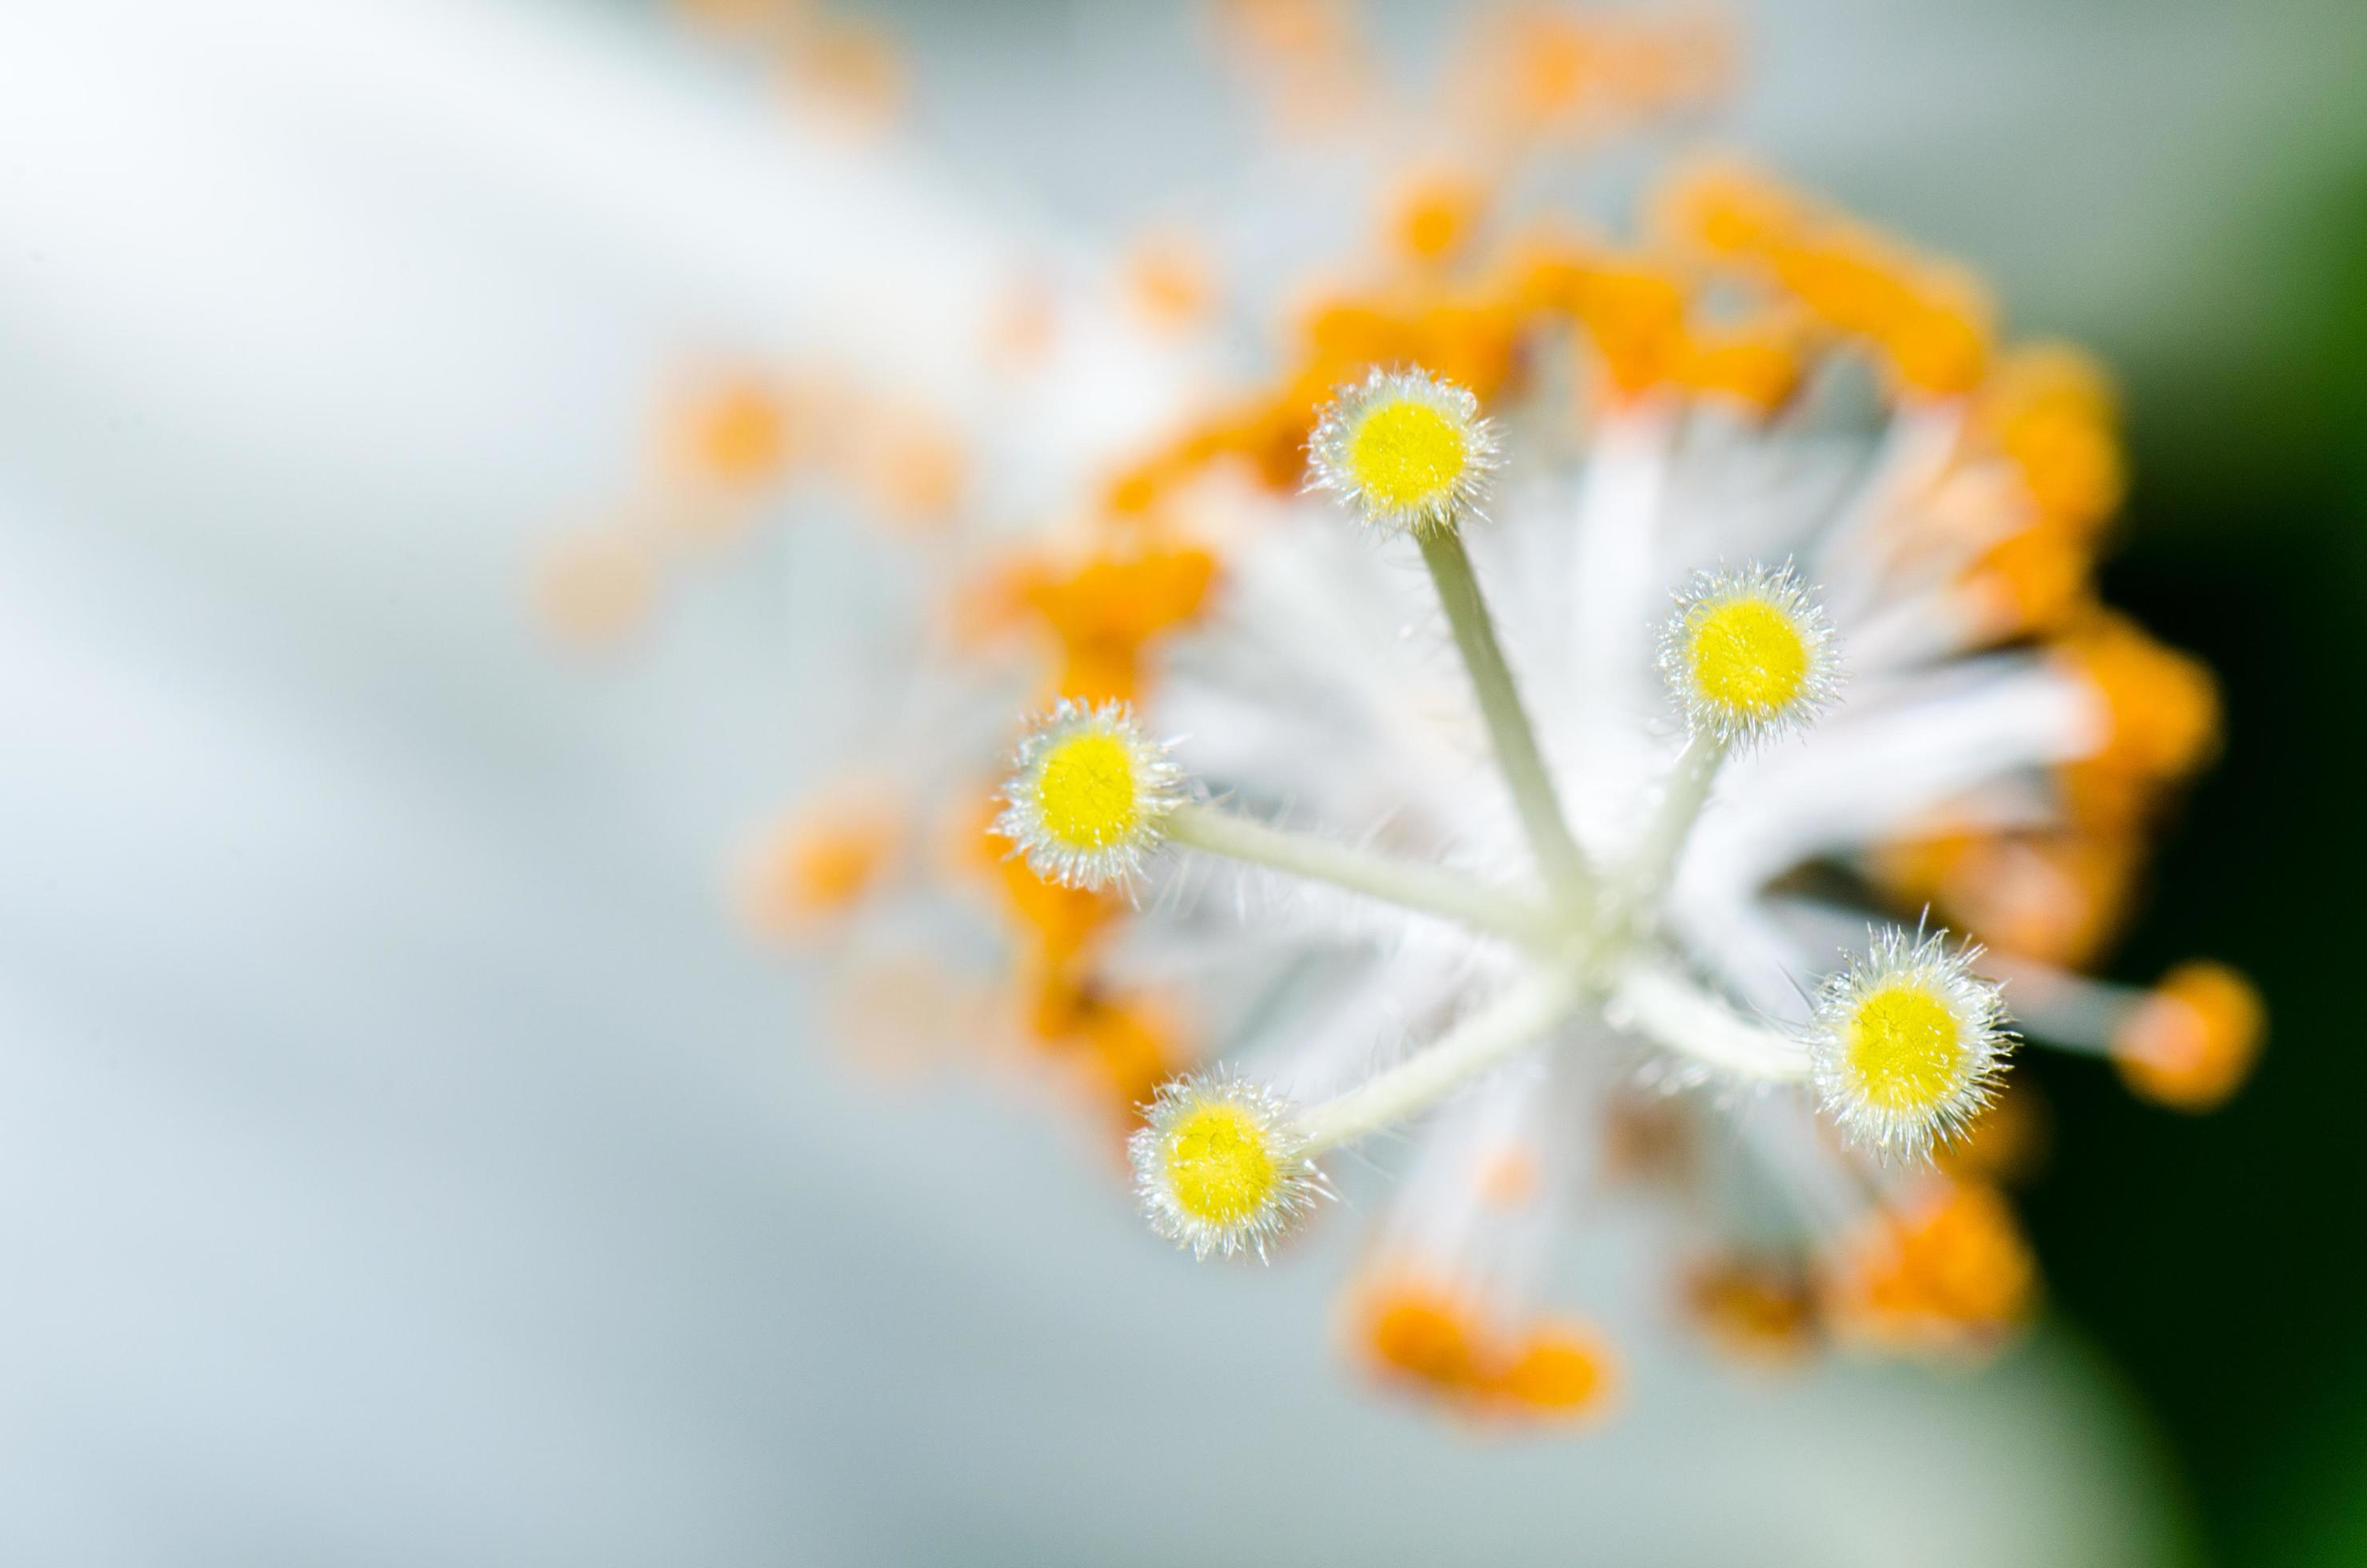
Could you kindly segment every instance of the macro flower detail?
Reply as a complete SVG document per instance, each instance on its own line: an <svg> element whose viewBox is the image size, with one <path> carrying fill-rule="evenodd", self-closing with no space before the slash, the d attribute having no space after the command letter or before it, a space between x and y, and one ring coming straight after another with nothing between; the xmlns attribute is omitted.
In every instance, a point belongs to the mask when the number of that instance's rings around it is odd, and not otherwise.
<svg viewBox="0 0 2367 1568"><path fill-rule="evenodd" d="M1472 393L1421 370L1393 372L1375 369L1361 385L1343 391L1326 409L1310 439L1313 486L1337 494L1375 528L1419 531L1449 528L1473 509L1497 460L1497 439Z"/></svg>
<svg viewBox="0 0 2367 1568"><path fill-rule="evenodd" d="M1221 1074L1193 1075L1163 1085L1148 1110L1147 1124L1130 1137L1128 1151L1138 1189L1155 1230L1202 1257L1250 1250L1264 1258L1268 1246L1290 1230L1328 1192L1319 1170L1306 1155L1285 1101L1259 1085Z"/></svg>
<svg viewBox="0 0 2367 1568"><path fill-rule="evenodd" d="M1593 1016L1706 1077L1761 1085L1796 1085L1814 1074L1840 1129L1872 1148L1919 1153L1984 1103L1998 1049L1998 994L1931 942L1904 949L1895 936L1878 937L1874 960L1836 981L1818 1044L1808 1047L1697 981L1698 956L1668 942L1658 917L1688 835L1734 743L1778 729L1830 699L1832 636L1814 598L1787 568L1704 575L1680 600L1661 655L1683 700L1693 738L1668 766L1659 804L1606 872L1569 829L1554 775L1500 641L1450 500L1434 526L1415 535L1530 855L1489 880L1272 827L1228 809L1178 800L1172 765L1118 711L1066 704L1022 744L1002 827L1048 875L1074 882L1133 870L1095 858L1136 854L1151 835L1462 926L1520 955L1520 970L1457 1010L1462 1015L1431 1045L1304 1106L1236 1078L1184 1077L1161 1091L1132 1144L1138 1188L1155 1228L1204 1256L1264 1245L1302 1210L1284 1173L1318 1156L1421 1116ZM1377 385L1430 383L1402 376L1345 390L1317 429L1354 429Z"/></svg>
<svg viewBox="0 0 2367 1568"><path fill-rule="evenodd" d="M1206 1256L1252 1216L1264 1224L1275 1149L1307 1159L1417 1118L1589 1016L1616 1017L1620 1029L1689 1062L1693 1072L1761 1085L1796 1084L1810 1074L1811 1054L1770 1021L1755 1018L1694 981L1693 957L1662 940L1657 915L1686 840L1730 745L1826 701L1832 688L1830 633L1811 597L1787 569L1705 576L1680 600L1662 657L1687 699L1694 737L1674 759L1644 829L1606 875L1576 840L1460 533L1460 517L1445 496L1433 527L1415 535L1532 858L1489 881L1275 828L1215 806L1168 804L1158 824L1184 845L1462 926L1520 954L1525 972L1490 988L1430 1046L1303 1108L1262 1092L1246 1108L1188 1077L1160 1096L1134 1149L1141 1192L1155 1225ZM1988 1072L1949 1011L1944 1061L1912 1070L1913 1004L1990 1000L1976 1016L1982 1048L1993 1033L1994 997L1920 948L1913 965L1886 965L1846 1023L1852 1085L1882 1116L1829 1095L1843 1130L1882 1148L1921 1147L1902 1130L1908 1103L1894 1078L1924 1090L1926 1122L1941 1126L1977 1107ZM1033 851L1043 840L1073 856L1080 841L1072 818L1111 826L1090 848L1134 833L1132 740L1108 718L1068 708L1025 743L1008 798L1029 816L1005 830ZM1316 461L1344 442L1353 462L1357 426L1387 412L1387 390L1435 384L1400 374L1345 389L1317 425ZM1073 876L1074 862L1055 857L1051 869Z"/></svg>
<svg viewBox="0 0 2367 1568"><path fill-rule="evenodd" d="M1282 262L1330 279L1297 321L1269 331L1273 258L1228 256L1222 227L1162 235L1161 254L1200 265L1189 307L1131 336L1093 299L1141 301L1123 248L1103 291L1050 289L1022 263L979 295L998 388L1040 395L1059 418L780 366L773 402L710 399L686 484L659 485L630 537L645 566L700 561L756 500L868 522L926 618L898 676L910 693L764 840L746 895L753 927L824 957L844 1037L873 1059L1020 1055L1124 1123L1150 1228L1198 1255L1269 1254L1336 1178L1380 1187L1342 1318L1367 1369L1462 1414L1561 1420L1604 1404L1620 1358L1567 1266L1604 1210L1649 1209L1644 1256L1622 1265L1717 1344L1779 1359L1823 1344L1948 1352L1999 1344L2028 1316L2037 1276L2005 1196L2034 1087L2002 1085L2005 999L2033 1044L2090 1053L2159 1104L2203 1109L2241 1084L2265 1028L2258 996L2232 971L2186 965L2149 991L2091 974L2135 906L2149 838L2220 733L2211 675L2101 603L2092 572L2124 488L2114 395L2101 368L2070 347L1999 340L1998 312L1967 271L1738 165L1682 167L1625 216L1607 203L1539 209L1536 182L1472 165L1367 192L1387 222L1368 243ZM583 619L622 621L650 573L583 573ZM1107 421L1091 373L1120 361L1145 391L1137 419ZM1055 703L1010 756L1008 716Z"/></svg>
<svg viewBox="0 0 2367 1568"><path fill-rule="evenodd" d="M1166 817L1177 803L1177 773L1162 748L1146 737L1121 703L1110 702L1094 707L1065 699L1022 742L993 831L1017 847L1038 875L1065 886L1086 889L1129 885L1140 873L1145 856L1160 840Z"/></svg>
<svg viewBox="0 0 2367 1568"><path fill-rule="evenodd" d="M1935 1141L1962 1131L1989 1102L2010 1040L2001 1027L2004 1006L1999 987L1972 973L1973 954L1953 951L1937 936L1916 940L1892 929L1876 935L1870 954L1829 980L1818 1004L1811 1051L1816 1085L1827 1109L1840 1125L1869 1144L1908 1156L1925 1153Z"/></svg>
<svg viewBox="0 0 2367 1568"><path fill-rule="evenodd" d="M1950 1353L1998 1344L2031 1310L2035 1275L1979 1138L2010 1045L2001 981L2032 996L2051 1042L2136 1063L2245 1060L2241 982L2151 999L2069 975L2036 951L1997 953L1914 928L1915 891L1888 858L1940 822L2029 821L2031 778L2078 778L2078 799L2137 801L2207 748L2208 689L2146 728L2130 715L2160 681L2192 683L2190 666L2117 629L2030 650L2026 608L1996 593L1999 492L1964 403L1901 403L1885 444L1849 479L1778 484L1792 426L1817 428L1798 376L1738 376L1743 342L1642 350L1647 290L1634 276L1580 309L1605 312L1606 392L1583 450L1527 442L1551 417L1518 400L1504 414L1524 438L1508 464L1489 427L1484 466L1458 496L1446 462L1403 460L1400 444L1455 452L1423 400L1363 454L1353 437L1377 406L1444 384L1421 369L1351 370L1307 417L1309 483L1375 530L1363 539L1291 506L1210 538L1223 577L1206 609L1172 632L1148 706L1189 743L1193 791L1161 820L1165 843L1232 866L1232 898L1163 897L1132 922L1115 972L1172 976L1157 956L1171 938L1229 995L1318 990L1330 1002L1258 1017L1245 1042L1269 1135L1308 1164L1411 1129L1414 1148L1351 1300L1365 1360L1386 1380L1478 1415L1567 1415L1598 1406L1615 1357L1596 1330L1556 1307L1540 1283L1598 1123L1636 1178L1775 1195L1795 1224L1718 1226L1670 1261L1706 1331L1751 1356L1791 1355L1820 1335L1861 1346ZM1137 1183L1154 1229L1206 1256L1227 1233L1181 1229L1184 1199L1148 1131L1136 1138ZM1959 398L1967 369L1924 318L1900 326L1897 352ZM1188 1074L1151 1102L1160 1138L1204 1078ZM1220 902L1248 926L1231 937L1200 912ZM1558 1369L1530 1398L1511 1368ZM1570 371L1532 366L1523 386L1563 386ZM1282 801L1308 829L1272 820Z"/></svg>

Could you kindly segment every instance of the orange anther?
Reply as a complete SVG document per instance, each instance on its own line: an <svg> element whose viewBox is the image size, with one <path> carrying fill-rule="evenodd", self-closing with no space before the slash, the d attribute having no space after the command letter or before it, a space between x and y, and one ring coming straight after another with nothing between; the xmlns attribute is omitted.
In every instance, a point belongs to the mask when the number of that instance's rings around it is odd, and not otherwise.
<svg viewBox="0 0 2367 1568"><path fill-rule="evenodd" d="M1432 173L1414 179L1394 197L1389 231L1397 245L1410 258L1424 263L1439 263L1455 257L1469 244L1484 214L1488 193L1477 180L1450 173Z"/></svg>
<svg viewBox="0 0 2367 1568"><path fill-rule="evenodd" d="M783 77L794 99L815 105L849 130L874 134L890 126L901 110L909 90L907 67L894 37L878 23L850 16L835 15L810 22L796 32L782 59Z"/></svg>
<svg viewBox="0 0 2367 1568"><path fill-rule="evenodd" d="M1538 233L1517 244L1503 268L1502 293L1512 311L1524 320L1549 312L1575 316L1598 258L1592 246L1572 237Z"/></svg>
<svg viewBox="0 0 2367 1568"><path fill-rule="evenodd" d="M1376 1371L1387 1379L1407 1381L1433 1391L1467 1389L1478 1378L1475 1326L1466 1310L1449 1291L1412 1282L1388 1281L1357 1289L1355 1316L1359 1346Z"/></svg>
<svg viewBox="0 0 2367 1568"><path fill-rule="evenodd" d="M1195 547L1162 548L1155 545L1108 549L1068 568L1047 566L1020 587L1021 599L1050 634L1059 653L1056 695L1093 701L1136 697L1148 646L1156 638L1189 622L1202 610L1216 580L1217 563L1211 553Z"/></svg>
<svg viewBox="0 0 2367 1568"><path fill-rule="evenodd" d="M1813 1346L1817 1330L1807 1282L1795 1273L1778 1267L1738 1260L1707 1265L1693 1271L1685 1283L1684 1302L1694 1323L1714 1344L1742 1360L1758 1364L1782 1364L1797 1360Z"/></svg>
<svg viewBox="0 0 2367 1568"><path fill-rule="evenodd" d="M1802 203L1774 181L1738 164L1708 161L1682 170L1661 187L1653 200L1652 222L1657 230L1673 239L1689 241L1719 255L1762 254L1789 240L1801 227L1806 218Z"/></svg>
<svg viewBox="0 0 2367 1568"><path fill-rule="evenodd" d="M1762 416L1773 414L1788 402L1799 386L1806 367L1799 335L1778 324L1751 328L1696 331L1686 345L1682 379L1693 391L1736 403L1750 413Z"/></svg>
<svg viewBox="0 0 2367 1568"><path fill-rule="evenodd" d="M1988 1348L2027 1320L2037 1293L2035 1266L2009 1206L1994 1188L1977 1183L1939 1182L1924 1197L1885 1217L1854 1243L1839 1264L1833 1285L1838 1320L1869 1341L1908 1349L1958 1350Z"/></svg>
<svg viewBox="0 0 2367 1568"><path fill-rule="evenodd" d="M1174 1074L1184 1059L1175 1027L1162 1012L1140 997L1120 996L1103 1000L1083 1013L1074 1043L1081 1052L1089 1085L1127 1131L1139 1123L1138 1108L1152 1098L1160 1085Z"/></svg>
<svg viewBox="0 0 2367 1568"><path fill-rule="evenodd" d="M748 852L739 873L742 911L756 932L774 938L797 938L851 909L876 885L906 835L899 813L879 796L843 790L793 810Z"/></svg>
<svg viewBox="0 0 2367 1568"><path fill-rule="evenodd" d="M2093 759L2098 766L2146 780L2166 780L2186 777L2210 760L2218 746L2220 710L2214 677L2199 661L2158 642L2125 617L2098 609L2056 644L2057 654L2097 692L2110 714L2110 733L2103 750Z"/></svg>
<svg viewBox="0 0 2367 1568"><path fill-rule="evenodd" d="M1004 842L981 834L980 838L995 854L994 867L1006 910L1024 937L1046 962L1062 966L1075 960L1116 916L1119 908L1104 893L1059 885L1036 876L1020 856L1000 858Z"/></svg>
<svg viewBox="0 0 2367 1568"><path fill-rule="evenodd" d="M1965 933L2001 949L2059 965L2079 968L2094 961L2124 918L2142 856L2133 832L2099 827L2080 832L1944 835L1886 846L1874 858L1871 869L1901 910L1911 912L1929 904Z"/></svg>
<svg viewBox="0 0 2367 1568"><path fill-rule="evenodd" d="M2050 632L2075 619L2092 605L2093 554L2090 540L2067 528L2043 518L1990 546L1971 570L1968 582L1987 613L1984 624L1992 637Z"/></svg>
<svg viewBox="0 0 2367 1568"><path fill-rule="evenodd" d="M1480 1163L1474 1187L1483 1202L1501 1209L1517 1208L1536 1197L1542 1181L1539 1163L1534 1152L1517 1143L1506 1145L1491 1153Z"/></svg>
<svg viewBox="0 0 2367 1568"><path fill-rule="evenodd" d="M2042 344L2017 347L2001 361L1981 396L1978 426L1999 454L2015 467L2033 508L2043 523L2056 525L2083 537L2092 534L2118 508L2125 485L2125 471L2117 433L2118 411L2108 378L2088 355L2065 346Z"/></svg>
<svg viewBox="0 0 2367 1568"><path fill-rule="evenodd" d="M2266 1011L2259 994L2239 972L2218 963L2197 961L2179 966L2165 976L2154 993L2130 1011L2112 1041L2113 1055L2123 1076L2133 1091L2161 1105L2186 1111L2207 1111L2225 1102L2243 1084L2259 1054L2265 1035Z"/></svg>
<svg viewBox="0 0 2367 1568"><path fill-rule="evenodd" d="M1874 325L1874 335L1899 385L1908 392L1932 398L1961 397L1975 391L1988 369L1994 310L1985 289L1966 271L1921 262L1904 278L1888 317Z"/></svg>
<svg viewBox="0 0 2367 1568"><path fill-rule="evenodd" d="M1591 271L1578 305L1582 327L1600 356L1612 391L1621 397L1635 397L1676 380L1688 362L1684 290L1672 276L1643 265L1598 266Z"/></svg>
<svg viewBox="0 0 2367 1568"><path fill-rule="evenodd" d="M1532 1330L1511 1358L1485 1381L1487 1392L1509 1407L1509 1413L1562 1421L1602 1409L1613 1388L1609 1358L1598 1339L1574 1325L1553 1324Z"/></svg>
<svg viewBox="0 0 2367 1568"><path fill-rule="evenodd" d="M779 384L754 375L734 375L689 396L674 418L676 449L685 467L697 480L733 492L753 491L778 480L791 455L791 421L787 394Z"/></svg>

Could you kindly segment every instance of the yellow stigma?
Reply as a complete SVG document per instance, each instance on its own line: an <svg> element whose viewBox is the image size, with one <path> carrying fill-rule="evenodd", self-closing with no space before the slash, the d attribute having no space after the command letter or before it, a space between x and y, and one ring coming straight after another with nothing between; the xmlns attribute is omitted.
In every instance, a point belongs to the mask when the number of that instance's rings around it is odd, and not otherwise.
<svg viewBox="0 0 2367 1568"><path fill-rule="evenodd" d="M1348 472L1370 506L1390 511L1416 511L1442 506L1464 478L1471 457L1467 431L1448 415L1422 401L1402 397L1373 406L1357 423L1345 457Z"/></svg>
<svg viewBox="0 0 2367 1568"><path fill-rule="evenodd" d="M1186 1216L1207 1224L1230 1227L1253 1218L1274 1199L1284 1177L1265 1127L1248 1107L1212 1101L1185 1113L1168 1133L1163 1157L1172 1201Z"/></svg>
<svg viewBox="0 0 2367 1568"><path fill-rule="evenodd" d="M1918 984L1899 983L1875 989L1864 996L1849 1018L1844 1037L1848 1067L1866 1102L1884 1110L1920 1111L1941 1105L1960 1085L1963 1054L1958 1018L1942 999Z"/></svg>
<svg viewBox="0 0 2367 1568"><path fill-rule="evenodd" d="M1695 615L1685 648L1694 685L1705 701L1737 717L1763 718L1783 712L1799 699L1808 684L1814 654L1803 628L1783 608L1762 597L1740 597L1705 604Z"/></svg>
<svg viewBox="0 0 2367 1568"><path fill-rule="evenodd" d="M1063 846L1078 850L1101 849L1123 842L1141 824L1142 805L1134 756L1121 736L1089 729L1060 743L1042 760L1036 784L1036 811L1045 833Z"/></svg>

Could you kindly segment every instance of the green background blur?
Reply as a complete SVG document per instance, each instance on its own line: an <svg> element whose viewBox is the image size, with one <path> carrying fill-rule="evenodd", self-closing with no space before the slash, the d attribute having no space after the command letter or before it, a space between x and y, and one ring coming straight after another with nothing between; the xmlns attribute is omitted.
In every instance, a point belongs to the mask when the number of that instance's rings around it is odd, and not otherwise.
<svg viewBox="0 0 2367 1568"><path fill-rule="evenodd" d="M2207 1561L2245 1564L2367 1562L2367 1252L2358 1227L2367 1064L2356 1025L2367 850L2359 818L2360 720L2367 708L2367 152L2355 119L2270 141L2261 155L2322 163L2327 176L2280 211L2225 211L2217 287L2182 305L2198 319L2160 334L2090 320L2111 312L2066 304L2060 325L2091 342L2124 378L2135 482L2106 594L2170 642L2198 652L2219 672L2228 715L2227 752L2190 801L2156 865L2155 889L2114 967L2134 980L2192 954L2221 955L2254 975L2271 1007L2271 1045L2257 1078L2227 1109L2191 1120L2133 1102L2109 1076L2040 1052L2024 1059L2056 1110L2055 1153L2025 1205L2060 1311L2107 1350L2152 1412L2189 1487ZM2367 73L2356 27L2338 22L2327 40Z"/></svg>

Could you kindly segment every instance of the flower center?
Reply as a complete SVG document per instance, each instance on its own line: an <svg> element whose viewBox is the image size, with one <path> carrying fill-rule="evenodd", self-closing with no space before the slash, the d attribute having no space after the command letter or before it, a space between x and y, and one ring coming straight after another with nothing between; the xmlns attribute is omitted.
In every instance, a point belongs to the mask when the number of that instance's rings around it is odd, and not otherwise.
<svg viewBox="0 0 2367 1568"><path fill-rule="evenodd" d="M1704 607L1694 621L1688 650L1694 685L1708 701L1738 716L1765 717L1784 710L1800 697L1810 675L1811 650L1801 630L1781 608L1763 599L1745 597Z"/></svg>
<svg viewBox="0 0 2367 1568"><path fill-rule="evenodd" d="M1897 985L1873 992L1860 1003L1851 1019L1847 1044L1850 1069L1868 1102L1886 1110L1925 1110L1938 1104L1955 1089L1961 1074L1962 1053L1958 1019L1941 998L1915 985Z"/></svg>
<svg viewBox="0 0 2367 1568"><path fill-rule="evenodd" d="M1373 408L1359 421L1350 445L1347 465L1358 489L1374 503L1391 509L1417 508L1436 504L1463 478L1469 456L1466 434L1456 422L1438 410L1413 399L1402 399Z"/></svg>
<svg viewBox="0 0 2367 1568"><path fill-rule="evenodd" d="M1142 813L1133 756L1121 737L1087 732L1059 744L1043 761L1036 784L1037 812L1045 834L1071 849L1099 849L1121 842L1138 827Z"/></svg>
<svg viewBox="0 0 2367 1568"><path fill-rule="evenodd" d="M1181 1119L1170 1133L1165 1153L1167 1175L1175 1204L1192 1218L1214 1225L1234 1225L1255 1216L1273 1198L1282 1179L1265 1130L1253 1113L1240 1106L1217 1103L1202 1106Z"/></svg>

